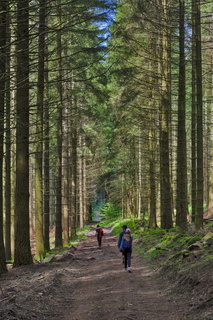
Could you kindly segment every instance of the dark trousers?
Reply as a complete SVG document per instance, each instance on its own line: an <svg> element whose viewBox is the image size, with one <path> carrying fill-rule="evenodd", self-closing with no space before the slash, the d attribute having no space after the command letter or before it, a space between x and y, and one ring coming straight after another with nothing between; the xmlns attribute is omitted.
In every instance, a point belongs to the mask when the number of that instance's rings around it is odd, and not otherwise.
<svg viewBox="0 0 213 320"><path fill-rule="evenodd" d="M102 239L102 237L97 236L98 243L99 247L101 247Z"/></svg>
<svg viewBox="0 0 213 320"><path fill-rule="evenodd" d="M124 256L124 260L125 268L126 270L127 266L130 267L131 265L131 249L127 248L125 248L123 252Z"/></svg>

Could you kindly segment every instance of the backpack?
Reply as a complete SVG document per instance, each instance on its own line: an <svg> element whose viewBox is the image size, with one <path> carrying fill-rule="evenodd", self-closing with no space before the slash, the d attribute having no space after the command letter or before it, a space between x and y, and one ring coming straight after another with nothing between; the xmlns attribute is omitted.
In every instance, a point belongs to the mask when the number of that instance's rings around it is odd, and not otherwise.
<svg viewBox="0 0 213 320"><path fill-rule="evenodd" d="M101 237L103 236L103 229L101 227L98 231L98 236Z"/></svg>
<svg viewBox="0 0 213 320"><path fill-rule="evenodd" d="M130 235L129 234L125 234L124 236L123 247L125 248L129 248L130 249L132 244L131 241Z"/></svg>

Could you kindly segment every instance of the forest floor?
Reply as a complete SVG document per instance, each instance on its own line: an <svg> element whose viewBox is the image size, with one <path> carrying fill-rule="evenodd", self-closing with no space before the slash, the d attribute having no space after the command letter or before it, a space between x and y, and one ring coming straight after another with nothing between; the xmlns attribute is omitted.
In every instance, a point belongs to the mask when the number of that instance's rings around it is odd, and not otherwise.
<svg viewBox="0 0 213 320"><path fill-rule="evenodd" d="M76 247L68 247L62 254L57 254L51 262L11 269L0 278L0 320L31 320L35 319L44 320L87 320L91 319L112 320L174 320L197 319L192 313L188 314L189 304L189 299L173 294L166 293L164 277L159 277L144 263L142 258L133 250L132 261L132 273L124 272L120 254L117 247L117 238L111 235L111 228L104 228L103 244L101 249L98 248L95 230L92 226L87 234L87 238Z"/></svg>

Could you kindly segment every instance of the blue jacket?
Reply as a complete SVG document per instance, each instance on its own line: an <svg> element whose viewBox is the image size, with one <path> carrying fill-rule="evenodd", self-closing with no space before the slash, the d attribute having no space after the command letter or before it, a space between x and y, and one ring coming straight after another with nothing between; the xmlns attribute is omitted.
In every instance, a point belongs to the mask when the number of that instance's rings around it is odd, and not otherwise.
<svg viewBox="0 0 213 320"><path fill-rule="evenodd" d="M120 248L121 243L123 235L125 234L125 231L124 231L120 232L120 233L118 241L118 248Z"/></svg>
<svg viewBox="0 0 213 320"><path fill-rule="evenodd" d="M124 246L124 236L122 236L120 247L120 251L121 249L123 252ZM130 234L131 248L132 250L132 244L133 238Z"/></svg>

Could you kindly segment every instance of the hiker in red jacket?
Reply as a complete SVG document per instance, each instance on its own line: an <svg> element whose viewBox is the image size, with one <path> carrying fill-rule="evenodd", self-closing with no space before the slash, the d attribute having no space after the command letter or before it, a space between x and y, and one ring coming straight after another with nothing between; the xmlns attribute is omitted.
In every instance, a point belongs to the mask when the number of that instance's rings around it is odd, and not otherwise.
<svg viewBox="0 0 213 320"><path fill-rule="evenodd" d="M98 224L97 227L96 232L98 243L99 248L101 248L102 239L103 235L103 230Z"/></svg>

